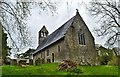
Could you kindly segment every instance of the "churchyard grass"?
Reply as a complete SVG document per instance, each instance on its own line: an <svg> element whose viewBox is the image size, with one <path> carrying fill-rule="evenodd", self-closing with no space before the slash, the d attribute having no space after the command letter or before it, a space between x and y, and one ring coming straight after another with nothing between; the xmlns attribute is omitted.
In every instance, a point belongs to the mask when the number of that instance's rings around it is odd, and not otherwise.
<svg viewBox="0 0 120 77"><path fill-rule="evenodd" d="M110 66L106 65L100 66L78 66L78 69L82 69L80 70L84 73L79 73L69 72L61 70L58 70L58 63L50 63L46 64L42 64L38 66L30 65L29 65L25 67L17 66L18 65L13 66L9 65L0 66L1 68L2 66L2 75L118 75L118 67L116 66ZM119 71L120 73L120 69L119 67Z"/></svg>

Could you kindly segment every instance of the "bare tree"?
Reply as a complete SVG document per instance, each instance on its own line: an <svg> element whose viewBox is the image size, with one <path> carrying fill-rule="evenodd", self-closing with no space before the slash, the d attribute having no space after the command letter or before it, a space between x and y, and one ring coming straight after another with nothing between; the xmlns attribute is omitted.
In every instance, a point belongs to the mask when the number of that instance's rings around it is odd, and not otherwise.
<svg viewBox="0 0 120 77"><path fill-rule="evenodd" d="M88 6L88 10L91 14L92 15L96 17L97 17L98 21L96 22L100 23L96 26L95 31L96 34L97 32L97 36L102 36L107 38L106 44L107 46L111 46L115 45L118 41L118 37L120 36L120 21L119 23L120 17L120 7L117 5L120 4L120 1L112 0L93 0L90 2L90 6Z"/></svg>
<svg viewBox="0 0 120 77"><path fill-rule="evenodd" d="M7 33L10 39L10 41L8 41L12 49L17 49L17 51L19 51L24 48L30 45L31 45L31 38L30 33L25 21L26 21L28 16L31 15L31 8L32 10L35 6L39 7L40 11L43 10L43 11L46 10L50 10L52 14L56 11L56 9L55 4L57 3L47 0L49 1L43 0L42 0L38 2L37 1L35 2L33 1L29 2L25 1L27 2L22 2L21 0L17 1L19 0L16 0L12 2L11 2L7 0L2 0L4 1L0 1L0 23L1 23L3 28Z"/></svg>

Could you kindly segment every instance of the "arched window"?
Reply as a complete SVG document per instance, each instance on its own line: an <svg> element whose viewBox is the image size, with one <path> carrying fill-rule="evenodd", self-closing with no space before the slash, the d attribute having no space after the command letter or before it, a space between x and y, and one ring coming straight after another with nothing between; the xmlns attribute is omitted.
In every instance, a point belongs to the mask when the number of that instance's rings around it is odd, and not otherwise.
<svg viewBox="0 0 120 77"><path fill-rule="evenodd" d="M79 30L78 35L79 44L81 45L85 45L85 37L83 32L80 28L80 32Z"/></svg>
<svg viewBox="0 0 120 77"><path fill-rule="evenodd" d="M42 31L40 36L43 37L44 35L44 33Z"/></svg>
<svg viewBox="0 0 120 77"><path fill-rule="evenodd" d="M40 37L46 37L47 35L47 33L43 31L41 32L40 33Z"/></svg>
<svg viewBox="0 0 120 77"><path fill-rule="evenodd" d="M58 52L60 52L60 46L58 46Z"/></svg>

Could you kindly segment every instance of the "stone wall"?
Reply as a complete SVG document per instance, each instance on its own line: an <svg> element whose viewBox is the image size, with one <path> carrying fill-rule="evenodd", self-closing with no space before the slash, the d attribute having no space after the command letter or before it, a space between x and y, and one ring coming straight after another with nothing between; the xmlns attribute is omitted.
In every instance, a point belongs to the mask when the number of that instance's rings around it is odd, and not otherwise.
<svg viewBox="0 0 120 77"><path fill-rule="evenodd" d="M64 47L66 47L65 52L69 52L68 55L70 60L76 61L80 63L82 65L89 65L87 64L94 65L96 63L97 53L95 49L95 45L93 36L92 35L87 27L84 22L80 20L82 18L78 18L79 16L75 19L75 20L73 24L69 28L66 34L65 40L66 44L65 42L66 46ZM85 45L80 45L79 43L78 36L78 32L81 30L79 29L83 30L85 37Z"/></svg>
<svg viewBox="0 0 120 77"><path fill-rule="evenodd" d="M44 59L45 62L53 62L52 59L53 57L52 56L54 53L54 62L59 62L63 60L65 55L65 53L63 56L64 48L65 48L64 45L64 39L62 39L52 45L46 48L45 49L38 53L34 56L33 57L33 61L35 65L35 60L40 59L38 58L43 59ZM58 45L60 48L60 52L58 49ZM47 52L49 52L49 55L47 55Z"/></svg>

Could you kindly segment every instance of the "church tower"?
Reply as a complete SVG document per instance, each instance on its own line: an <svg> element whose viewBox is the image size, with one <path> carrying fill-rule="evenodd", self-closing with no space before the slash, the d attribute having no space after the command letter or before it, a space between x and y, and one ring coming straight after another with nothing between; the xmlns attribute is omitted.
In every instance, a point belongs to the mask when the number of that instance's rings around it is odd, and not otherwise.
<svg viewBox="0 0 120 77"><path fill-rule="evenodd" d="M45 26L45 24L39 32L39 36L38 40L39 38L38 44L41 44L46 37L47 37L49 33Z"/></svg>

